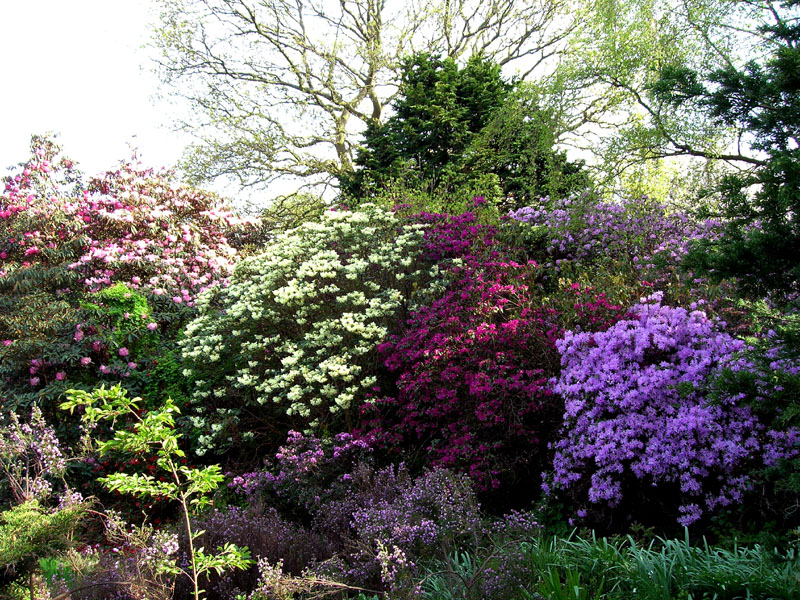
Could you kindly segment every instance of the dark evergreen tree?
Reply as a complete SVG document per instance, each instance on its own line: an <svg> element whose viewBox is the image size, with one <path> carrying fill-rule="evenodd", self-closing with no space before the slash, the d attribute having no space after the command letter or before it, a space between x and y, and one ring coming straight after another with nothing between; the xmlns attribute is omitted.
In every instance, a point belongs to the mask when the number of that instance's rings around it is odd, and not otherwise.
<svg viewBox="0 0 800 600"><path fill-rule="evenodd" d="M787 0L780 5L784 15L773 9L776 24L762 29L772 54L761 63L751 60L741 70L731 66L712 73L704 83L695 71L677 68L666 69L654 91L675 104L694 104L718 120L721 125L742 127L752 135L751 147L755 152L749 162L752 168L745 173L726 177L720 187L722 215L728 219L726 234L719 240L698 245L690 255L688 266L712 273L716 278L738 277L744 293L761 294L769 291L800 292L800 121L800 23L797 11L800 0Z"/></svg>
<svg viewBox="0 0 800 600"><path fill-rule="evenodd" d="M588 180L579 163L569 163L564 154L554 151L554 137L545 114L511 82L503 80L499 65L479 56L473 56L462 69L452 60L425 53L412 56L405 60L399 94L393 105L395 113L384 124L374 123L369 126L356 160L357 170L339 177L344 195L351 200L359 201L381 191L397 181L438 193L451 193L455 190L470 188L479 195L487 174L494 174L502 195L529 198L552 193L567 193L577 188L585 189Z"/></svg>

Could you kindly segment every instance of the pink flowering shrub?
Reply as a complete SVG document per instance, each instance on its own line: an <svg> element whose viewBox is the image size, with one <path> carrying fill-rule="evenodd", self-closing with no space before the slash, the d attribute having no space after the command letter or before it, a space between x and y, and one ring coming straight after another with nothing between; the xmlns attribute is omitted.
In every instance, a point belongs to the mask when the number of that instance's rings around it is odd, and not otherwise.
<svg viewBox="0 0 800 600"><path fill-rule="evenodd" d="M116 281L123 281L132 287L168 297L177 304L193 305L197 294L219 282L224 282L232 272L236 251L228 242L227 235L252 225L255 221L238 218L212 194L176 184L171 173L165 171L157 172L123 162L118 170L92 179L83 198L74 205L75 214L86 223L84 231L89 237L88 246L78 260L69 266L84 275L83 283L90 289L98 289Z"/></svg>
<svg viewBox="0 0 800 600"><path fill-rule="evenodd" d="M227 241L227 233L249 226L221 205L216 196L177 185L169 172L157 172L123 162L117 170L92 179L85 187L80 174L52 140L34 137L31 159L6 178L0 205L0 401L1 405L27 406L38 398L57 398L66 388L95 383L93 379L118 380L146 368L159 350L159 344L174 335L192 312L196 294L217 283L225 283L237 254ZM125 311L115 316L104 313L108 303L92 293L123 283L128 291L151 307L147 312Z"/></svg>
<svg viewBox="0 0 800 600"><path fill-rule="evenodd" d="M666 510L675 510L668 502L676 501L679 522L686 526L698 520L704 512L741 501L748 486L748 468L788 455L795 436L766 431L750 408L742 405L734 394L711 400L708 393L711 380L745 345L723 331L723 324L709 319L704 313L662 305L659 292L632 308L633 318L620 321L604 332L568 332L556 343L561 356L561 373L553 388L566 402L561 438L555 444L552 481L544 486L547 492L568 490L579 503L581 516L585 516L587 507L615 507L627 500L629 504L664 501Z"/></svg>

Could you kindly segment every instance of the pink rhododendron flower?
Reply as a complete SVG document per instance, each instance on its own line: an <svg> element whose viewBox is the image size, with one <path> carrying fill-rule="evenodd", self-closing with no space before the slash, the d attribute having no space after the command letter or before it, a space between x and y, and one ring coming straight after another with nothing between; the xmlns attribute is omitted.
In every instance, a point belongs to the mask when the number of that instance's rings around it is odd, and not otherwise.
<svg viewBox="0 0 800 600"><path fill-rule="evenodd" d="M129 355L129 350L125 347L121 347L118 352L120 356L125 357Z"/></svg>
<svg viewBox="0 0 800 600"><path fill-rule="evenodd" d="M85 366L89 365L92 361L93 360L89 357L82 357L80 360L81 365Z"/></svg>
<svg viewBox="0 0 800 600"><path fill-rule="evenodd" d="M146 326L148 330L153 331L158 328L158 324L154 322L150 322Z"/></svg>
<svg viewBox="0 0 800 600"><path fill-rule="evenodd" d="M62 381L65 379L66 373L62 371L56 373L55 377L57 381Z"/></svg>

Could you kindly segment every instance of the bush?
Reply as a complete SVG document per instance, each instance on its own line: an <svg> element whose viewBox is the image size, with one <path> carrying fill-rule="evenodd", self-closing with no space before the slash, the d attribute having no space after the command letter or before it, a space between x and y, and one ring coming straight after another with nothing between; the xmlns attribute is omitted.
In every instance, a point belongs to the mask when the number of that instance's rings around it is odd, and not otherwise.
<svg viewBox="0 0 800 600"><path fill-rule="evenodd" d="M308 223L277 238L263 253L238 263L229 287L216 289L199 299L200 315L188 325L181 346L186 367L185 375L195 380L194 411L201 453L213 445L218 450L251 437L267 425L274 433L264 436L268 444L290 429L327 426L333 417L347 417L376 381L374 373L374 349L406 311L415 290L427 273L418 259L422 244L424 225L405 225L393 213L368 205L356 212L327 212L319 223ZM233 427L243 413L244 408L256 418L240 428Z"/></svg>
<svg viewBox="0 0 800 600"><path fill-rule="evenodd" d="M249 224L235 217L215 196L176 184L170 172L157 172L127 163L84 184L72 161L62 156L60 148L51 139L33 138L31 159L7 180L0 204L0 405L10 408L25 407L38 400L45 400L45 413L53 417L51 404L70 386L90 387L97 380L119 379L134 369L146 367L152 354L136 355L134 341L149 340L148 349L157 352L163 335L173 336L191 312L197 293L229 277L236 252L225 237L231 231L248 229ZM110 364L109 359L118 361L119 370Z"/></svg>
<svg viewBox="0 0 800 600"><path fill-rule="evenodd" d="M690 525L706 511L740 502L749 482L748 470L791 454L793 435L764 430L751 409L742 405L740 396L732 395L712 401L709 390L712 379L745 345L732 337L702 312L662 306L660 294L655 294L631 309L636 318L621 321L603 333L568 333L556 343L561 354L562 372L553 390L564 396L566 409L560 440L555 445L553 485L558 489L571 490L580 505L579 516L586 516L587 506L614 508L629 496L629 508L644 501L637 493L662 505L668 514L678 510L680 524ZM658 499L647 492L648 488L658 493Z"/></svg>

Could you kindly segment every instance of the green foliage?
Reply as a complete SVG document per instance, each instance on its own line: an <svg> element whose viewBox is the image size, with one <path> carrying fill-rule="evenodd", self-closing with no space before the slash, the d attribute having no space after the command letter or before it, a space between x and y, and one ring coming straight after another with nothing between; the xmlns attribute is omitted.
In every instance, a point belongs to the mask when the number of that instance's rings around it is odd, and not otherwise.
<svg viewBox="0 0 800 600"><path fill-rule="evenodd" d="M462 173L455 181L463 180L460 185L471 185L473 194L485 195L480 186L480 176L490 174L495 177L499 186L499 199L504 210L533 205L542 197L556 198L589 191L593 184L587 172L583 168L583 161L573 162L568 161L565 152L556 151L555 123L552 113L539 107L539 97L531 86L519 83L508 94L501 105L495 109L486 125L476 134L464 154L461 169Z"/></svg>
<svg viewBox="0 0 800 600"><path fill-rule="evenodd" d="M58 510L49 510L40 505L38 501L32 500L13 507L0 513L0 564L17 567L17 571L36 567L39 559L53 555L69 546L71 539L87 508L85 504L77 504Z"/></svg>
<svg viewBox="0 0 800 600"><path fill-rule="evenodd" d="M450 195L467 200L478 194L492 201L513 196L519 202L550 194L559 195L585 188L589 182L579 163L568 163L564 154L553 150L555 140L548 114L538 108L536 97L529 88L512 84L502 78L499 65L477 54L461 69L453 59L422 53L407 58L403 63L399 95L393 104L395 112L385 123L371 123L366 130L364 143L355 162L361 169L340 175L340 183L347 201L358 201L380 195L383 190L396 186L428 193L434 196Z"/></svg>
<svg viewBox="0 0 800 600"><path fill-rule="evenodd" d="M523 541L515 541L491 548L457 553L435 566L423 583L426 598L433 600L469 599L487 597L486 590L491 588L494 598L576 600L622 600L635 597L645 600L667 600L689 598L715 598L788 599L796 597L800 584L797 574L800 566L796 545L783 550L772 550L756 545L750 548L737 547L727 550L704 544L700 546L691 545L688 536L682 540L657 538L643 547L631 537L613 538L580 537L573 534L565 538L538 537Z"/></svg>
<svg viewBox="0 0 800 600"><path fill-rule="evenodd" d="M163 397L170 397L178 407L188 405L191 397L191 381L183 373L183 366L175 350L169 350L159 356L152 367L147 373L143 385L142 396L146 406L150 408L158 405Z"/></svg>
<svg viewBox="0 0 800 600"><path fill-rule="evenodd" d="M117 283L88 296L90 300L81 302L82 307L90 313L86 322L107 333L108 340L114 344L114 350L125 347L135 356L142 356L142 352L155 341L155 335L145 328L152 313L147 298L123 283Z"/></svg>
<svg viewBox="0 0 800 600"><path fill-rule="evenodd" d="M253 438L255 429L267 432L267 443L283 442L286 430L328 425L333 415L348 416L376 381L374 350L404 313L418 284L428 275L419 261L423 235L423 225L403 225L397 214L366 204L360 211L327 212L319 223L308 223L275 239L260 255L239 262L229 286L216 288L199 299L200 315L187 326L181 345L186 375L195 381L193 419L201 433L200 446L218 451L233 443ZM250 430L241 431L234 425L245 409L257 419L249 424Z"/></svg>
<svg viewBox="0 0 800 600"><path fill-rule="evenodd" d="M101 421L115 422L122 417L133 418L136 422L131 430L115 430L114 437L97 445L101 455L112 451L145 456L155 452L156 464L166 477L143 474L115 473L100 479L109 490L142 498L161 498L179 502L189 546L190 571L175 564L171 571L175 574L182 573L191 579L195 598L200 598L199 577L212 570L220 573L229 569L245 569L251 564L249 550L228 544L218 548L216 554L207 554L205 549L193 545L203 532L193 530L190 516L209 505L211 494L224 479L218 464L196 469L184 464L185 455L179 446L179 437L174 428L174 415L180 412L169 397L161 408L140 415L140 398L129 398L124 390L118 385L108 389L101 387L90 394L81 390L69 390L61 408L72 411L80 406L83 410L82 421L91 428Z"/></svg>

